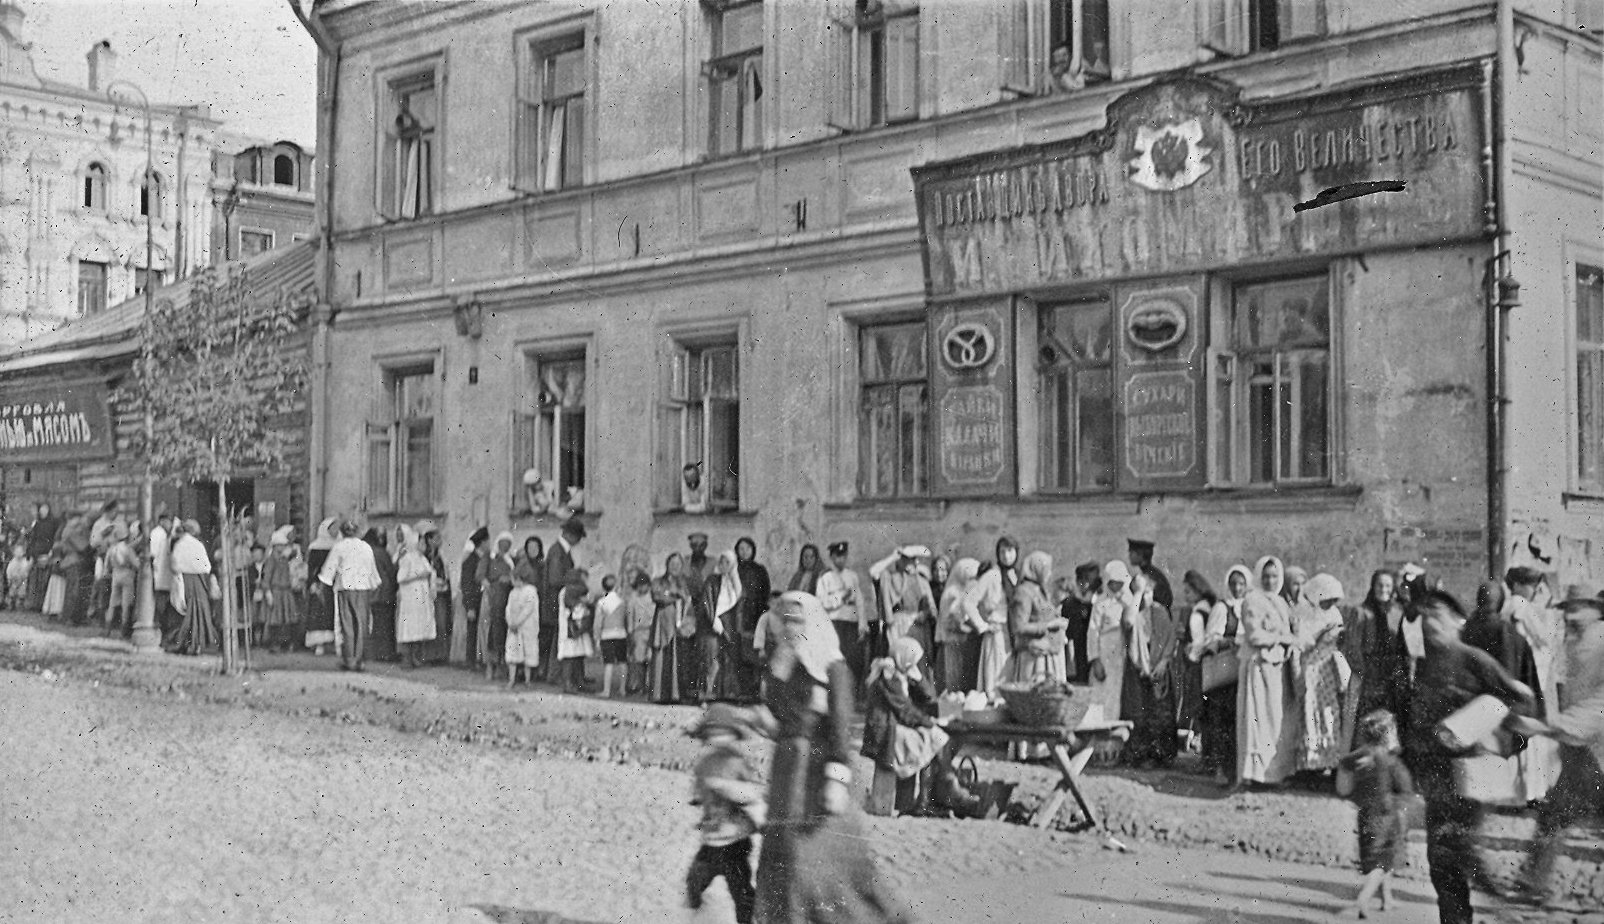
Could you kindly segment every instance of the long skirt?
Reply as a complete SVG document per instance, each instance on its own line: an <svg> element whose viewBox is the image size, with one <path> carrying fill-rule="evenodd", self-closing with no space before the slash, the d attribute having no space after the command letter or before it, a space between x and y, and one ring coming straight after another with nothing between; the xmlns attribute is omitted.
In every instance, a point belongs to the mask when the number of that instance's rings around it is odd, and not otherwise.
<svg viewBox="0 0 1604 924"><path fill-rule="evenodd" d="M769 815L756 875L756 924L877 924L881 922L912 922L912 916L888 890L855 807L833 816L820 811L818 791L821 774L813 765L823 759L807 737L786 737L777 742L771 771Z"/></svg>
<svg viewBox="0 0 1604 924"><path fill-rule="evenodd" d="M1200 727L1202 719L1202 670L1200 664L1182 656L1177 656L1171 660L1171 683L1176 692L1175 715L1177 728L1195 730Z"/></svg>
<svg viewBox="0 0 1604 924"><path fill-rule="evenodd" d="M649 665L648 694L651 701L661 704L679 703L683 697L681 683L681 661L688 641L677 638L662 647L652 649Z"/></svg>
<svg viewBox="0 0 1604 924"><path fill-rule="evenodd" d="M392 601L381 603L377 602L370 604L370 629L365 644L364 658L377 661L389 661L395 658L397 651L397 604Z"/></svg>
<svg viewBox="0 0 1604 924"><path fill-rule="evenodd" d="M1001 627L982 636L976 688L990 695L995 693L998 685L1011 679L1010 668L1011 640L1006 630Z"/></svg>
<svg viewBox="0 0 1604 924"><path fill-rule="evenodd" d="M59 617L63 611L66 591L66 580L60 573L48 575L41 605L43 614L47 616Z"/></svg>
<svg viewBox="0 0 1604 924"><path fill-rule="evenodd" d="M51 574L49 566L45 562L45 558L35 558L27 580L27 594L25 606L31 610L38 610L42 608Z"/></svg>
<svg viewBox="0 0 1604 924"><path fill-rule="evenodd" d="M947 640L942 647L942 687L944 691L968 692L971 688L967 683L965 671L965 652L967 636Z"/></svg>
<svg viewBox="0 0 1604 924"><path fill-rule="evenodd" d="M1238 776L1244 782L1276 784L1282 782L1292 769L1294 756L1283 740L1286 699L1285 681L1286 665L1281 662L1272 663L1265 659L1265 649L1253 649L1248 657L1243 658L1239 670L1237 704Z"/></svg>
<svg viewBox="0 0 1604 924"><path fill-rule="evenodd" d="M1177 748L1174 690L1170 673L1144 678L1128 664L1122 680L1121 715L1133 723L1131 735L1121 752L1129 762L1154 761L1166 764L1175 759Z"/></svg>
<svg viewBox="0 0 1604 924"><path fill-rule="evenodd" d="M1297 763L1298 770L1319 770L1334 769L1345 753L1343 734L1346 724L1343 710L1345 698L1337 659L1343 657L1338 653L1332 652L1327 656L1304 659L1302 679L1302 734Z"/></svg>
<svg viewBox="0 0 1604 924"><path fill-rule="evenodd" d="M93 582L92 572L81 564L65 566L61 572L64 590L64 597L61 611L63 620L74 625L84 624L87 615L90 593Z"/></svg>
<svg viewBox="0 0 1604 924"><path fill-rule="evenodd" d="M186 609L175 635L171 648L179 654L195 655L219 645L222 635L214 617L214 602L211 597L209 575L186 574L180 575L174 574L174 581L183 581L183 595Z"/></svg>
<svg viewBox="0 0 1604 924"><path fill-rule="evenodd" d="M429 662L445 663L450 660L453 638L453 608L450 593L436 593L432 594L435 626L434 638L423 646L423 658Z"/></svg>
<svg viewBox="0 0 1604 924"><path fill-rule="evenodd" d="M1203 760L1206 766L1217 772L1231 775L1235 773L1236 750L1236 723L1237 687L1234 683L1202 694L1202 709Z"/></svg>
<svg viewBox="0 0 1604 924"><path fill-rule="evenodd" d="M500 665L503 660L507 634L506 611L511 588L498 584L490 584L485 591L481 612L481 634L487 645L482 650L482 657L488 665Z"/></svg>
<svg viewBox="0 0 1604 924"><path fill-rule="evenodd" d="M1101 705L1104 720L1113 721L1131 717L1122 715L1121 706L1124 675L1126 668L1125 644L1121 627L1117 625L1101 633L1099 640L1101 655L1098 661L1105 673L1105 679L1101 681L1092 680L1089 691L1094 705Z"/></svg>
<svg viewBox="0 0 1604 924"><path fill-rule="evenodd" d="M309 648L334 645L335 641L334 591L325 585L319 585L317 590L308 592L306 596L305 645Z"/></svg>
<svg viewBox="0 0 1604 924"><path fill-rule="evenodd" d="M1022 683L1037 683L1054 681L1067 682L1067 660L1063 648L1044 654L1031 651L1027 646L1015 650L1012 657L1012 681ZM1042 759L1049 756L1049 746L1044 743L1032 743L1017 742L1010 745L1009 751L1011 759L1018 760Z"/></svg>

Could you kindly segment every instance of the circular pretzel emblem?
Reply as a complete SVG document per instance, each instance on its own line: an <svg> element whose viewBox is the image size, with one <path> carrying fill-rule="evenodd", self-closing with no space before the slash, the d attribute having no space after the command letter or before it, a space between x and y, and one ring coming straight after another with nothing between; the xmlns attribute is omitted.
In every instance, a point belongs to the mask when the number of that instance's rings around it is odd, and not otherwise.
<svg viewBox="0 0 1604 924"><path fill-rule="evenodd" d="M942 349L945 360L950 367L959 370L974 369L986 365L994 354L996 347L995 341L989 329L983 324L971 322L957 325L950 330L944 339Z"/></svg>

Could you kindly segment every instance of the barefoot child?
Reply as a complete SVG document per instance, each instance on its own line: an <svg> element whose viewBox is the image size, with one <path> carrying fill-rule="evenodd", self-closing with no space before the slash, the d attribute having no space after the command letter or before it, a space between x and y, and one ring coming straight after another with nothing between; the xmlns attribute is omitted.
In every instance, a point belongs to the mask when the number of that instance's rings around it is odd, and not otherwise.
<svg viewBox="0 0 1604 924"><path fill-rule="evenodd" d="M32 560L27 557L25 545L19 544L13 547L11 557L6 567L7 593L7 608L14 610L23 609L27 598L27 586L32 568Z"/></svg>
<svg viewBox="0 0 1604 924"><path fill-rule="evenodd" d="M651 654L651 636L657 607L651 596L651 578L646 571L636 571L631 581L631 592L626 599L625 606L628 635L629 655L626 695L638 695L645 692L647 672Z"/></svg>
<svg viewBox="0 0 1604 924"><path fill-rule="evenodd" d="M614 575L608 574L602 580L603 596L595 603L596 615L594 623L597 644L603 660L603 698L611 698L616 676L620 694L624 693L629 641L628 636L627 614L623 597L616 590L617 582Z"/></svg>
<svg viewBox="0 0 1604 924"><path fill-rule="evenodd" d="M535 672L539 665L539 599L534 566L527 561L521 561L512 571L512 587L507 602L506 619L508 628L504 654L508 672L508 690L512 689L518 681L521 668L526 682L533 684Z"/></svg>
<svg viewBox="0 0 1604 924"><path fill-rule="evenodd" d="M1388 711L1376 710L1361 718L1357 732L1359 748L1342 759L1336 784L1339 795L1348 796L1358 806L1358 821L1360 865L1365 878L1354 905L1358 918L1365 918L1378 889L1381 893L1381 909L1385 910L1393 903L1389 876L1392 870L1405 862L1407 798L1413 794L1413 784L1409 773L1398 757L1400 746L1395 720Z"/></svg>
<svg viewBox="0 0 1604 924"><path fill-rule="evenodd" d="M737 924L749 924L753 919L755 896L750 859L754 835L767 816L763 785L743 754L735 747L737 741L746 735L749 727L738 708L718 702L709 706L690 734L707 745L695 768L692 804L702 807L700 826L701 845L687 874L687 903L692 910L702 908L703 894L716 877L723 876L735 906Z"/></svg>

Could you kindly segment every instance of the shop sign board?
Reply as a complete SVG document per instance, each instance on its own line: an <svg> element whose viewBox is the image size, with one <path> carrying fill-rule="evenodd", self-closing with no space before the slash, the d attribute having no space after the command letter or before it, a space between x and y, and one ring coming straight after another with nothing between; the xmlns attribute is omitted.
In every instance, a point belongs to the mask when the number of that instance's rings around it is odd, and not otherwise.
<svg viewBox="0 0 1604 924"><path fill-rule="evenodd" d="M1192 378L1185 369L1134 373L1126 379L1124 391L1124 445L1126 488L1138 490L1154 487L1154 482L1172 482L1190 479L1199 472L1197 391Z"/></svg>
<svg viewBox="0 0 1604 924"><path fill-rule="evenodd" d="M1479 67L1464 67L1339 92L1247 105L1232 84L1192 75L1164 78L1119 97L1108 107L1106 128L1073 139L989 153L913 169L929 295L935 297L1006 293L1091 280L1119 279L1477 238L1485 233L1490 198L1482 159L1484 91ZM1403 180L1402 192L1375 192L1315 208L1293 209L1333 186Z"/></svg>
<svg viewBox="0 0 1604 924"><path fill-rule="evenodd" d="M1011 338L1011 299L1002 299L975 306L947 306L935 308L930 317L932 406L934 417L936 463L933 467L932 491L939 496L980 496L1012 493L1015 480L1013 373Z"/></svg>
<svg viewBox="0 0 1604 924"><path fill-rule="evenodd" d="M81 381L39 385L0 387L0 464L17 464L109 458L115 454L108 391L104 381Z"/></svg>

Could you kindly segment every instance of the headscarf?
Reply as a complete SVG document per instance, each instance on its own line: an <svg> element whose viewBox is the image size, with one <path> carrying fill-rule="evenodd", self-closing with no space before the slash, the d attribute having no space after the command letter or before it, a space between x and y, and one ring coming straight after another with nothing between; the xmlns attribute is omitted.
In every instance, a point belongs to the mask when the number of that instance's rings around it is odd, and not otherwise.
<svg viewBox="0 0 1604 924"><path fill-rule="evenodd" d="M1309 575L1304 568L1297 566L1284 566L1282 588L1276 592L1282 594L1289 604L1296 606L1301 600L1285 596L1286 592L1294 582L1295 577L1300 587L1300 596L1307 596L1308 590Z"/></svg>
<svg viewBox="0 0 1604 924"><path fill-rule="evenodd" d="M396 528L400 535L400 547L396 558L412 553L422 554L419 535L413 527L403 524Z"/></svg>
<svg viewBox="0 0 1604 924"><path fill-rule="evenodd" d="M718 560L723 572L720 576L718 596L712 616L718 617L730 612L742 601L742 585L739 573L739 563L734 549L720 553Z"/></svg>
<svg viewBox="0 0 1604 924"><path fill-rule="evenodd" d="M529 535L518 551L518 556L523 561L529 562L534 567L539 567L544 561L544 542L536 535ZM529 555L529 546L531 542L535 543L539 546L540 552L532 558Z"/></svg>
<svg viewBox="0 0 1604 924"><path fill-rule="evenodd" d="M1125 562L1121 560L1113 560L1104 565L1102 572L1102 580L1106 591L1107 586L1112 582L1120 582L1122 586L1122 593L1129 591L1129 585L1131 577L1129 569Z"/></svg>
<svg viewBox="0 0 1604 924"><path fill-rule="evenodd" d="M782 682L788 681L798 663L812 678L821 683L828 683L828 670L834 663L844 660L839 645L838 637L822 604L815 595L792 591L782 595L779 601L786 618L800 620L802 624L798 631L785 633L786 640L778 646L770 663L772 674Z"/></svg>
<svg viewBox="0 0 1604 924"><path fill-rule="evenodd" d="M1304 595L1317 606L1329 600L1342 600L1345 596L1341 583L1333 576L1326 573L1319 573L1307 581L1304 588Z"/></svg>
<svg viewBox="0 0 1604 924"><path fill-rule="evenodd" d="M276 529L271 535L269 542L270 546L279 546L288 545L294 529L294 525L286 525Z"/></svg>
<svg viewBox="0 0 1604 924"><path fill-rule="evenodd" d="M951 632L962 632L961 627L965 621L963 602L969 590L977 580L981 566L979 560L972 558L960 558L953 566L938 603L941 617L946 620Z"/></svg>
<svg viewBox="0 0 1604 924"><path fill-rule="evenodd" d="M888 678L905 687L907 681L919 681L922 676L918 666L924 655L922 645L912 637L904 636L892 641L888 647L888 655L875 661L871 666L867 684L872 684L881 678Z"/></svg>
<svg viewBox="0 0 1604 924"><path fill-rule="evenodd" d="M1048 553L1041 551L1035 551L1026 556L1020 568L1020 579L1022 583L1027 581L1037 584L1045 594L1051 582L1053 561Z"/></svg>
<svg viewBox="0 0 1604 924"><path fill-rule="evenodd" d="M330 550L339 539L337 531L338 517L328 517L320 523L314 537L308 546L308 550Z"/></svg>
<svg viewBox="0 0 1604 924"><path fill-rule="evenodd" d="M798 566L788 585L788 590L797 590L808 593L814 593L823 569L823 563L817 546L812 544L805 544L799 554ZM807 554L810 549L813 553L813 565L809 568L806 563Z"/></svg>
<svg viewBox="0 0 1604 924"><path fill-rule="evenodd" d="M1299 607L1297 628L1302 646L1306 651L1314 647L1322 633L1333 626L1340 627L1345 624L1339 608L1322 608L1321 603L1327 600L1342 600L1344 595L1340 582L1330 574L1320 573L1311 578L1305 586L1302 603Z"/></svg>
<svg viewBox="0 0 1604 924"><path fill-rule="evenodd" d="M513 554L515 546L515 539L511 532L503 531L498 533L491 547L491 555L504 561L510 571L515 565ZM500 552L500 546L503 539L507 542L509 547L506 553Z"/></svg>
<svg viewBox="0 0 1604 924"><path fill-rule="evenodd" d="M1279 558L1274 556L1263 556L1255 565L1249 587L1249 596L1255 590L1279 596L1285 584L1286 570ZM1276 565L1280 573L1274 585L1268 589L1264 588L1262 583L1264 570L1271 562Z"/></svg>
<svg viewBox="0 0 1604 924"><path fill-rule="evenodd" d="M1254 590L1256 582L1254 576L1245 565L1237 564L1228 569L1225 577L1224 590L1220 599L1228 604L1238 603ZM1231 576L1241 574L1244 579L1244 591L1242 595L1233 597L1230 590Z"/></svg>
<svg viewBox="0 0 1604 924"><path fill-rule="evenodd" d="M1001 574L1006 594L1011 596L1012 591L1019 581L1019 546L1011 537L1003 536L997 540L994 549L994 561ZM1012 548L1016 554L1014 564L1005 566L1002 561L1001 550L1005 547Z"/></svg>

